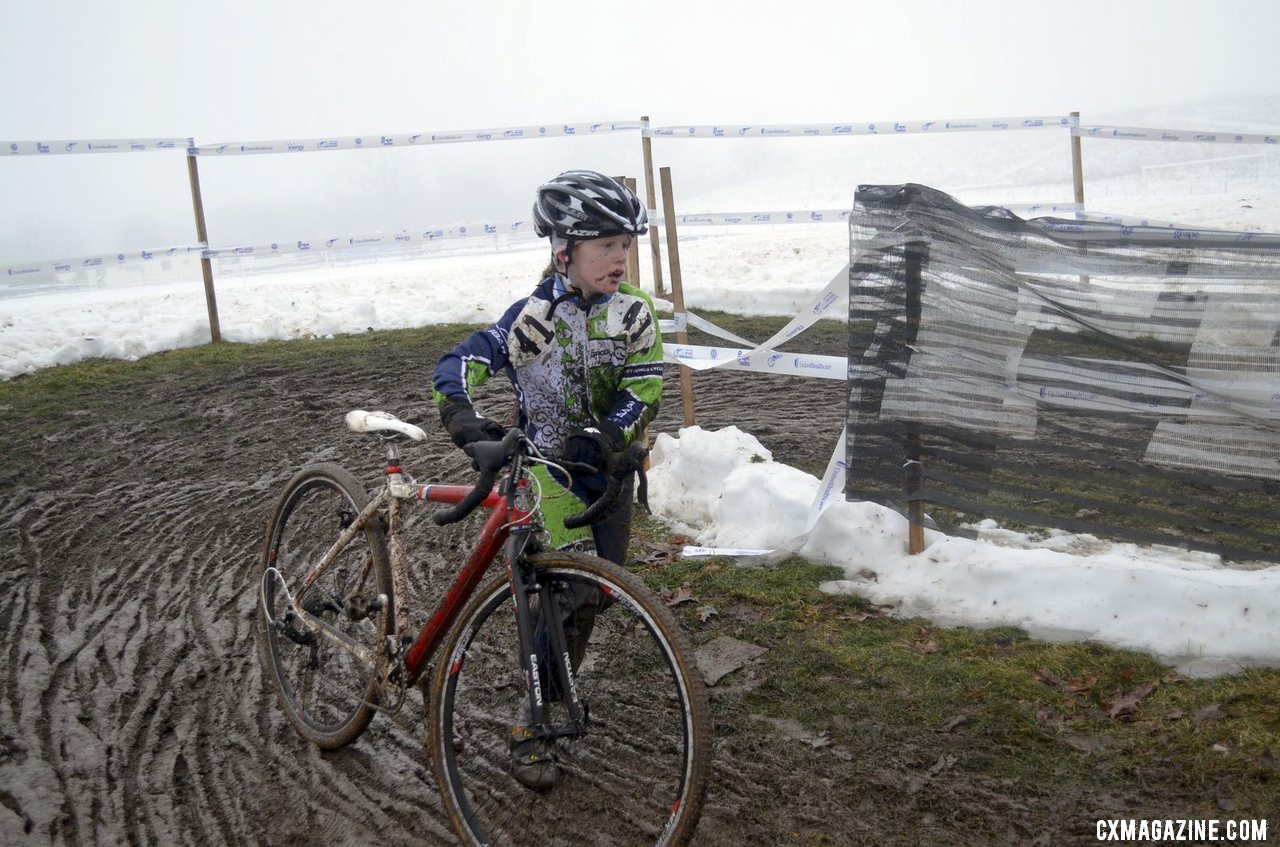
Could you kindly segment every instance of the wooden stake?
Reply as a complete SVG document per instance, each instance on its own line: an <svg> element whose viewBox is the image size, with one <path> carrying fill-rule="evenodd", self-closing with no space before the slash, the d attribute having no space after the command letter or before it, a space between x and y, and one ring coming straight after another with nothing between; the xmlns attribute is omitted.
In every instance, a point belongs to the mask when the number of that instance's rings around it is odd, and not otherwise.
<svg viewBox="0 0 1280 847"><path fill-rule="evenodd" d="M636 287L640 287L639 255L638 238L633 240L633 242L628 258L627 267L627 281ZM625 186L635 192L637 188L637 179L628 177L623 179Z"/></svg>
<svg viewBox="0 0 1280 847"><path fill-rule="evenodd" d="M670 264L673 308L677 316L685 314L676 229L674 204L671 180L670 167L664 167L660 169L663 202L663 214L668 245L668 259ZM679 365L684 426L691 426L695 425L694 398L691 379L691 371L686 365ZM683 345L688 343L687 331L681 330L677 332L677 342Z"/></svg>
<svg viewBox="0 0 1280 847"><path fill-rule="evenodd" d="M196 227L197 240L205 249L209 248L197 164L197 156L193 153L188 153L187 158L189 178L192 195ZM221 342L220 324L217 307L211 263L209 257L201 255L201 265L211 337L213 343Z"/></svg>
<svg viewBox="0 0 1280 847"><path fill-rule="evenodd" d="M1084 201L1084 194L1081 145L1081 137L1073 134L1071 140L1073 175L1074 199L1076 203L1083 205ZM1069 114L1078 120L1080 114L1077 110Z"/></svg>
<svg viewBox="0 0 1280 847"><path fill-rule="evenodd" d="M649 235L654 285L654 293L656 297L665 297L662 269L662 261L659 237L656 226L649 226ZM646 183L646 201L648 209L656 209L655 181L652 160L652 149L651 138L646 134L642 134L642 144ZM649 116L642 116L641 121L647 127L649 120Z"/></svg>
<svg viewBox="0 0 1280 847"><path fill-rule="evenodd" d="M909 526L908 553L914 555L924 551L923 501L919 495L923 486L923 439L917 430L911 433L907 453L907 478L906 482ZM913 345L917 340L922 314L922 268L927 248L922 242L911 242L906 245L904 264L905 308L908 342Z"/></svg>
<svg viewBox="0 0 1280 847"><path fill-rule="evenodd" d="M1084 192L1082 162L1081 137L1072 133L1071 140L1073 176L1074 201L1083 208L1084 200ZM1080 249L1082 254L1088 254L1087 242L1081 242ZM1082 284L1086 285L1090 282L1088 275L1082 275L1080 279ZM1074 110L1070 115L1078 120L1080 113Z"/></svg>

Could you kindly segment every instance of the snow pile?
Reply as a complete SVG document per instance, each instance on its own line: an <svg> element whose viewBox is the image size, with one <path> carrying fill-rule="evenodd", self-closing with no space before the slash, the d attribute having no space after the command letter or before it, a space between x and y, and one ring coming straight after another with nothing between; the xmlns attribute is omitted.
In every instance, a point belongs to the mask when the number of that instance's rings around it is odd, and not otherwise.
<svg viewBox="0 0 1280 847"><path fill-rule="evenodd" d="M918 556L907 555L908 524L904 517L875 503L838 501L829 506L806 537L804 531L807 514L818 488L818 479L775 461L754 438L732 427L714 433L693 426L681 430L678 439L662 434L655 440L649 498L656 514L692 534L701 546L775 548L843 569L845 577L822 586L832 593L856 593L903 616L921 616L946 626L1015 626L1046 640L1090 640L1149 653L1191 677L1228 673L1251 665L1280 666L1280 641L1275 636L1275 622L1280 619L1280 565L1257 570L1229 569L1213 554L1103 542L1091 536L1056 532L1040 541L984 523L979 540L962 539L926 531L926 550Z"/></svg>

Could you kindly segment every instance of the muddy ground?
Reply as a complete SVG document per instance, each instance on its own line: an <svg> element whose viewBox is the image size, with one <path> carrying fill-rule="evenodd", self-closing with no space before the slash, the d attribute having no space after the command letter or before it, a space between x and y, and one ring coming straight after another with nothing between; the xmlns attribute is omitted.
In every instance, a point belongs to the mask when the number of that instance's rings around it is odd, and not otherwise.
<svg viewBox="0 0 1280 847"><path fill-rule="evenodd" d="M302 741L286 723L263 677L255 646L255 600L262 531L274 499L294 468L314 459L339 460L372 481L382 457L343 430L342 415L354 407L396 411L441 435L423 395L438 349L404 350L395 362L247 367L210 378L165 377L132 397L111 396L45 423L44 432L5 427L0 443L23 467L0 476L0 626L0 844L453 844L421 746L420 700L411 699L397 720L378 715L366 736L344 751L322 754ZM973 843L1063 843L1087 840L1082 821L1121 815L1122 799L1043 796L942 766L928 727L916 738L868 736L860 750L807 743L802 733L722 720L717 728L713 780L695 844L706 845L918 843L920 832L937 832L935 843L954 843L969 832ZM778 460L821 473L842 423L843 382L793 381L748 374L719 374L696 378L699 423L713 428L734 423L758 436ZM456 466L454 450L442 436L408 455L406 466L424 482L443 466ZM713 711L735 715L750 679L749 668L713 687ZM672 371L658 433L680 427L678 381ZM694 638L703 643L732 630L732 613ZM943 798L946 818L927 823ZM1033 830L1056 818L1062 830Z"/></svg>

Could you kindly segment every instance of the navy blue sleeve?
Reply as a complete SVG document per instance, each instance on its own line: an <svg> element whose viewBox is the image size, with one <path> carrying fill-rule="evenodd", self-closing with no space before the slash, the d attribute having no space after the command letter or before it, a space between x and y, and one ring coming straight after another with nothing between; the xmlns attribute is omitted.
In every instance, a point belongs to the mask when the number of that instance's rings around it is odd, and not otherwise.
<svg viewBox="0 0 1280 847"><path fill-rule="evenodd" d="M471 390L485 382L491 376L508 365L508 334L511 325L525 304L526 298L513 304L498 321L483 330L476 331L440 359L433 374L433 396L437 403L443 403L446 397L471 402Z"/></svg>

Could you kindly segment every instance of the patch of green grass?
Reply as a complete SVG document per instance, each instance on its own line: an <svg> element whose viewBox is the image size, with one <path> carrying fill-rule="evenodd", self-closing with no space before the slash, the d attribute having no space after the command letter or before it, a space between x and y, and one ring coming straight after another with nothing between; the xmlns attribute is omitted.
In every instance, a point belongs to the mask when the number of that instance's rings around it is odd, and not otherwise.
<svg viewBox="0 0 1280 847"><path fill-rule="evenodd" d="M397 360L415 348L449 346L477 327L462 325L438 325L420 328L257 343L226 342L157 353L132 362L113 359L91 359L68 365L48 368L0 383L0 423L19 421L41 421L79 411L84 405L101 403L123 405L134 402L152 381L164 380L192 386L223 379L229 373L251 368L287 368L295 364L331 361L344 364Z"/></svg>
<svg viewBox="0 0 1280 847"><path fill-rule="evenodd" d="M1059 790L1072 794L1129 790L1137 778L1192 797L1206 785L1214 789L1189 802L1186 814L1220 815L1219 799L1240 811L1265 812L1280 789L1280 670L1251 670L1219 679L1186 680L1147 655L1086 642L1052 643L1035 640L1018 628L947 629L922 620L887 617L860 596L823 594L818 585L843 574L794 557L772 566L743 568L726 559L662 559L632 565L659 592L687 585L695 600L675 607L697 643L726 634L769 648L758 664L759 684L739 697L717 700L717 718L745 731L760 732L759 718L796 721L811 733L856 754L871 752L890 742L955 756L978 777L1027 783L1038 792ZM637 547L683 544L655 520L636 521Z"/></svg>

